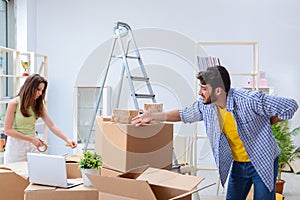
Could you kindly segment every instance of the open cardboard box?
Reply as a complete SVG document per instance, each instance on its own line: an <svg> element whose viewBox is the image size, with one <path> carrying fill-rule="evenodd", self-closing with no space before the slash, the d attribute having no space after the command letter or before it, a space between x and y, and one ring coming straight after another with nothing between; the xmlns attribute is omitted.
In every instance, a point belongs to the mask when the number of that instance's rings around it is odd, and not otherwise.
<svg viewBox="0 0 300 200"><path fill-rule="evenodd" d="M24 198L24 190L29 184L28 174L27 169L27 162L19 162L17 163L13 163L5 165L0 165L0 195L0 199L7 200L23 200Z"/></svg>
<svg viewBox="0 0 300 200"><path fill-rule="evenodd" d="M87 174L87 175L90 180L100 193L106 193L114 195L131 199L156 200L175 199L179 199L190 200L192 193L197 192L203 188L195 189L199 183L203 180L203 178L194 176L180 174L166 170L162 169L153 168L146 166L134 169L126 173L121 174L116 177L112 177L99 175Z"/></svg>
<svg viewBox="0 0 300 200"><path fill-rule="evenodd" d="M149 165L152 167L158 168L171 169L172 165L173 145L173 123L154 123L139 127L135 127L135 125L129 124L122 124L111 122L109 117L98 117L96 119L95 129L96 127L95 138L95 152L102 156L103 166L122 172L125 172L131 169L144 165Z"/></svg>

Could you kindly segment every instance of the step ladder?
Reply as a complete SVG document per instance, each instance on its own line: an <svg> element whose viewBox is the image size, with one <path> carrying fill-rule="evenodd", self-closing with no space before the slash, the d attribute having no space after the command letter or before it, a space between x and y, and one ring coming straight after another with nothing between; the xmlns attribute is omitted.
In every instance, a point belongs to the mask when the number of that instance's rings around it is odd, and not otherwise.
<svg viewBox="0 0 300 200"><path fill-rule="evenodd" d="M112 42L112 46L107 66L104 73L100 84L100 88L90 127L88 137L85 144L83 152L87 152L87 148L94 125L97 112L98 108L100 104L104 86L108 75L109 69L114 59L122 59L121 78L121 84L118 90L116 103L119 108L120 97L124 75L125 75L128 81L130 89L130 94L133 100L134 106L136 110L140 109L138 101L139 98L144 99L151 99L153 103L156 103L156 99L148 76L140 54L137 46L130 26L123 22L117 22L114 26L114 37ZM136 60L140 69L141 75L137 76L133 76L130 69L129 64L129 60ZM135 82L142 82L146 83L147 89L147 93L137 93L135 87ZM118 50L116 46L120 46Z"/></svg>
<svg viewBox="0 0 300 200"><path fill-rule="evenodd" d="M132 32L131 28L128 24L121 22L116 22L114 29L115 35L111 53L110 57L115 58L122 59L123 63L121 74L121 83L123 82L123 78L125 73L130 87L130 90L134 105L136 110L139 110L138 98L151 99L153 103L156 103L155 95L154 94L147 74L140 54L134 38ZM136 60L141 72L141 76L133 76L130 71L129 60ZM144 93L144 94L136 92L134 82L145 82L147 87L148 93ZM119 43L119 50L120 55L115 55L116 51L115 48L117 44L115 43ZM117 107L119 107L119 101L120 95L118 95L117 101ZM121 94L122 85L119 89L118 94ZM108 63L109 67L111 63ZM129 52L131 50L134 52Z"/></svg>

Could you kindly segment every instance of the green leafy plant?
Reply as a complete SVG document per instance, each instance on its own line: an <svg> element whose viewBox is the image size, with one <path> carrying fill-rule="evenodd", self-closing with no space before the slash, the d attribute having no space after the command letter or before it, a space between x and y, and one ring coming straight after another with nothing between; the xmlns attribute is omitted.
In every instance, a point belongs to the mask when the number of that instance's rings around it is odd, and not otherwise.
<svg viewBox="0 0 300 200"><path fill-rule="evenodd" d="M98 155L95 153L92 154L90 151L87 151L83 153L83 157L80 159L78 167L81 169L99 169L99 168L102 164L102 159L100 155Z"/></svg>
<svg viewBox="0 0 300 200"><path fill-rule="evenodd" d="M300 132L300 127L298 127L290 131L288 122L289 121L285 120L272 125L272 128L273 134L278 144L281 151L279 157L278 175L277 179L282 181L282 172L293 172L290 162L297 158L300 158L300 147L297 147L293 142L293 141L292 137L298 135ZM288 168L291 170L286 170L284 169Z"/></svg>

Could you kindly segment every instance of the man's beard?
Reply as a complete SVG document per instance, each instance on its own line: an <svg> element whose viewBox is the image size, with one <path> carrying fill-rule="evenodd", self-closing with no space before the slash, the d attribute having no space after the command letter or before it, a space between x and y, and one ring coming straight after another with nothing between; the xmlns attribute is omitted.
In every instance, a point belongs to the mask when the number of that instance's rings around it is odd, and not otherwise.
<svg viewBox="0 0 300 200"><path fill-rule="evenodd" d="M212 91L212 93L208 99L206 100L208 101L203 102L204 105L208 105L212 103L216 102L216 97L214 93Z"/></svg>

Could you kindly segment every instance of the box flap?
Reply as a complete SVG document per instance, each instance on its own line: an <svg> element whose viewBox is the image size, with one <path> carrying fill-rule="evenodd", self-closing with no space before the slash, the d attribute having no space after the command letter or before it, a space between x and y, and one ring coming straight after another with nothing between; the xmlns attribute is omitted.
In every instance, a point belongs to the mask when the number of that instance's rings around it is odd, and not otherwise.
<svg viewBox="0 0 300 200"><path fill-rule="evenodd" d="M87 176L96 188L101 192L108 193L131 198L147 200L156 200L156 198L149 184L145 181L139 181L132 179L123 178L117 177L108 177L97 175L90 174L86 174Z"/></svg>
<svg viewBox="0 0 300 200"><path fill-rule="evenodd" d="M119 175L117 176L120 177L134 179L135 179L139 176L148 168L149 168L149 165L145 165L135 168L132 169L126 172Z"/></svg>
<svg viewBox="0 0 300 200"><path fill-rule="evenodd" d="M112 169L101 166L100 168L100 172L101 176L117 177L118 176L123 173Z"/></svg>
<svg viewBox="0 0 300 200"><path fill-rule="evenodd" d="M29 178L28 177L28 173L27 162L18 162L14 163L9 163L4 165L0 165L0 168L3 169L10 170L14 172L18 175L25 179Z"/></svg>
<svg viewBox="0 0 300 200"><path fill-rule="evenodd" d="M184 175L173 172L171 172L167 170L153 168L149 168L136 179L138 180L142 180L147 181L152 185L162 186L172 188L178 189L186 191L190 191L196 187L204 178L193 176L188 175Z"/></svg>
<svg viewBox="0 0 300 200"><path fill-rule="evenodd" d="M81 157L83 157L83 154L75 154L77 155L67 156L66 158L66 162L79 162Z"/></svg>
<svg viewBox="0 0 300 200"><path fill-rule="evenodd" d="M7 200L23 200L24 198L24 190L29 184L29 179L23 179L25 178L21 176L16 173L10 169L6 167L4 167L0 169L0 180L1 178L0 185L0 199Z"/></svg>
<svg viewBox="0 0 300 200"><path fill-rule="evenodd" d="M216 184L217 183L213 183L208 185L207 185L203 187L196 189L193 190L177 196L170 199L168 200L175 200L180 199L187 196L199 191L207 188Z"/></svg>

